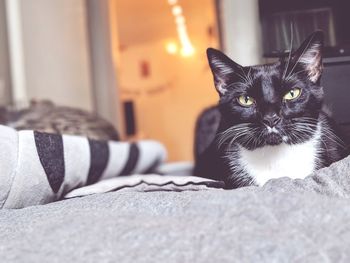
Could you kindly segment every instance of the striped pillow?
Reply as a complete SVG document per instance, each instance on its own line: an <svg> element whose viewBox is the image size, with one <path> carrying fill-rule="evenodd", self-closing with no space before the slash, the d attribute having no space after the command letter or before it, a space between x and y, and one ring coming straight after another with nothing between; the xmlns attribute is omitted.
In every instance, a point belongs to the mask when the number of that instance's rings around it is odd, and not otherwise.
<svg viewBox="0 0 350 263"><path fill-rule="evenodd" d="M68 192L76 188L93 184L101 180L124 175L146 173L150 172L166 159L167 154L163 145L155 141L139 141L134 143L110 141L100 141L90 140L86 137L43 133L34 131L17 131L11 128L0 125L0 169L1 173L0 194L0 208L20 208L32 205L43 204L61 199Z"/></svg>

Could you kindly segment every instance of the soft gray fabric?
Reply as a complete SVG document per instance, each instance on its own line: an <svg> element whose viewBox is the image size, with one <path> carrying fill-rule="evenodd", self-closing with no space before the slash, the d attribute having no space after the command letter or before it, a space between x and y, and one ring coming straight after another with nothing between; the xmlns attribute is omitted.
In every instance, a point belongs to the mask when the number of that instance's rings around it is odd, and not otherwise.
<svg viewBox="0 0 350 263"><path fill-rule="evenodd" d="M196 191L170 192L168 191L144 192L144 188L129 188L116 192L94 195L62 201L41 206L30 207L18 210L0 210L0 262L350 262L350 177L350 157L328 168L321 170L315 175L304 180L292 180L285 178L273 180L260 188L252 187L235 190L219 190L215 189Z"/></svg>

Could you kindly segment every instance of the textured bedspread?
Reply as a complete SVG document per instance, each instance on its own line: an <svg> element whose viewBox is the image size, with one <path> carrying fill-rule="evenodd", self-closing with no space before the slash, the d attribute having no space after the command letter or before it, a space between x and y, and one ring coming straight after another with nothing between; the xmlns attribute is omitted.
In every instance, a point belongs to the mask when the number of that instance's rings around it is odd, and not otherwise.
<svg viewBox="0 0 350 263"><path fill-rule="evenodd" d="M0 210L0 262L350 262L350 157L303 180L292 180L285 178L269 181L263 188L249 187L236 190L202 189L178 192L170 191L148 191L140 186L121 190L117 192L99 194L16 210Z"/></svg>

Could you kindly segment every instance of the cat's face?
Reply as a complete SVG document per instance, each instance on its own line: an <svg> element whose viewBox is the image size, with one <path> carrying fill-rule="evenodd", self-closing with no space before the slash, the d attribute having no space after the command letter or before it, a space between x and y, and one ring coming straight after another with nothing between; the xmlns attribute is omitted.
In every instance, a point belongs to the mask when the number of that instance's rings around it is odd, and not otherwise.
<svg viewBox="0 0 350 263"><path fill-rule="evenodd" d="M267 145L277 145L282 143L293 144L300 143L308 140L318 131L317 120L322 107L323 97L323 89L319 84L322 71L322 57L321 53L323 40L323 33L318 31L313 34L302 44L298 50L285 59L273 64L248 67L241 67L219 51L212 49L207 49L208 60L214 76L215 86L220 96L219 108L222 114L222 122L225 131L220 134L218 139L222 143L231 143L236 142L249 149L253 149Z"/></svg>

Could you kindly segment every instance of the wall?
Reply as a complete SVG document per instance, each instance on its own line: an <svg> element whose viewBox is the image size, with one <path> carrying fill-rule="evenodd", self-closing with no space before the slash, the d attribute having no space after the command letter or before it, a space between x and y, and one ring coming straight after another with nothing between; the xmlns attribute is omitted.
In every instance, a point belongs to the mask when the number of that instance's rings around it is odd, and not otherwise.
<svg viewBox="0 0 350 263"><path fill-rule="evenodd" d="M113 47L112 49L114 38L112 41L113 28L110 22L110 6L112 1L108 0L86 0L87 14L91 60L93 94L95 109L99 114L101 116L120 127L119 121L120 117L119 107L118 103L119 99L117 87L115 62L113 58Z"/></svg>
<svg viewBox="0 0 350 263"><path fill-rule="evenodd" d="M219 0L220 20L222 36L222 44L225 52L234 60L238 63L244 66L259 64L262 62L262 51L261 30L260 25L258 0Z"/></svg>
<svg viewBox="0 0 350 263"><path fill-rule="evenodd" d="M13 27L10 34L15 35L19 32L21 36L18 40L22 42L15 46L19 49L12 51L12 54L18 52L24 55L17 61L13 61L19 65L13 65L14 70L22 68L23 85L19 88L27 89L23 92L27 100L34 98L39 99L49 99L59 104L78 107L85 109L92 110L93 106L92 91L90 75L90 62L88 40L86 25L86 13L84 0L27 0L23 1L11 0L7 2L13 5L17 2L18 10L16 10L16 6L10 7L12 14L18 11L21 22L19 26ZM15 101L19 103L24 101Z"/></svg>
<svg viewBox="0 0 350 263"><path fill-rule="evenodd" d="M122 100L133 99L136 104L136 120L139 131L139 138L148 139L156 139L165 144L169 152L169 160L173 161L192 160L193 156L192 154L195 122L198 115L205 108L218 102L218 96L213 85L212 75L207 64L205 52L207 45L196 43L197 52L195 56L186 58L170 55L164 51L164 43L160 41L156 41L138 45L130 46L122 51L120 56L121 64L119 79L119 83ZM140 71L140 61L146 61L150 63L150 77L146 79L142 78Z"/></svg>
<svg viewBox="0 0 350 263"><path fill-rule="evenodd" d="M11 102L11 83L10 68L8 52L8 44L6 22L6 13L5 2L4 0L0 0L0 105L7 104Z"/></svg>
<svg viewBox="0 0 350 263"><path fill-rule="evenodd" d="M196 1L198 0L177 1L182 7L189 36L196 51L193 56L183 57L179 53L172 55L167 53L165 46L170 41L180 44L171 8L166 0L138 1L116 0L114 12L117 23L111 23L118 26L118 45L114 46L118 68L118 85L121 101L134 100L136 108L136 122L138 130L137 138L158 140L165 144L169 154L169 161L193 160L193 143L195 122L200 112L205 108L218 102L218 96L214 88L212 75L208 65L205 52L208 47L218 47L214 1L210 0ZM142 63L149 64L149 74L146 78L142 73Z"/></svg>

